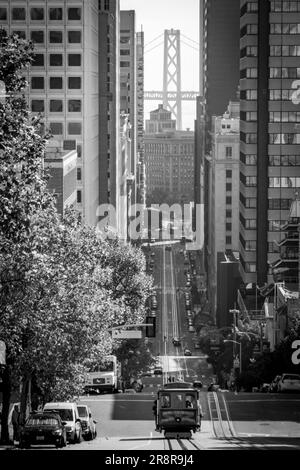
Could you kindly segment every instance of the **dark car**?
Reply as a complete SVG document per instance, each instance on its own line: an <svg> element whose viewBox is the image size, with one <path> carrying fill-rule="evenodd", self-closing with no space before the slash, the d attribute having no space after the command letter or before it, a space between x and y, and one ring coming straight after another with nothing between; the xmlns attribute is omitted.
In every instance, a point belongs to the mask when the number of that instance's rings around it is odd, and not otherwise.
<svg viewBox="0 0 300 470"><path fill-rule="evenodd" d="M154 370L154 375L162 375L163 371L162 367L156 367Z"/></svg>
<svg viewBox="0 0 300 470"><path fill-rule="evenodd" d="M81 420L82 434L83 438L87 440L91 440L95 438L97 434L96 427L96 423L97 423L92 417L91 411L90 408L89 409L87 405L77 405L78 412L80 420Z"/></svg>
<svg viewBox="0 0 300 470"><path fill-rule="evenodd" d="M197 380L198 381L194 381L193 383L193 387L199 389L201 389L203 386L202 382Z"/></svg>
<svg viewBox="0 0 300 470"><path fill-rule="evenodd" d="M179 338L175 337L172 339L172 341L174 346L177 347L181 346L181 343Z"/></svg>
<svg viewBox="0 0 300 470"><path fill-rule="evenodd" d="M20 437L20 448L28 448L32 445L54 445L57 447L62 447L67 446L66 423L61 420L59 414L50 411L48 412L41 412L31 413L21 430Z"/></svg>

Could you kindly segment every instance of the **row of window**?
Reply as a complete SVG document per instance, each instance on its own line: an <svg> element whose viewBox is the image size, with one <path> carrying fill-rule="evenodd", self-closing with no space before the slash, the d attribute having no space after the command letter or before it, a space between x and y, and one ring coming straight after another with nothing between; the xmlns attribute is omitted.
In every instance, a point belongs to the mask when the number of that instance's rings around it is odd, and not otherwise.
<svg viewBox="0 0 300 470"><path fill-rule="evenodd" d="M298 133L270 133L269 136L269 143L272 144L290 144L288 145L295 144L300 144L300 134ZM240 135L241 137L241 141L247 144L257 144L257 133L247 133L241 132Z"/></svg>
<svg viewBox="0 0 300 470"><path fill-rule="evenodd" d="M48 44L63 44L64 40L64 31L60 30L50 30L48 33ZM81 44L81 30L69 30L66 35L68 44ZM30 30L30 38L34 43L41 44L45 44L45 32L41 30ZM16 34L19 38L26 39L26 30L13 30L12 33Z"/></svg>
<svg viewBox="0 0 300 470"><path fill-rule="evenodd" d="M11 7L11 21L26 21L28 17L31 21L36 22L40 22L46 20L46 15L44 7L31 7L28 13L25 7ZM48 16L47 21L63 21L64 17L64 13L63 8L59 7L50 7L48 10ZM67 10L67 19L70 21L80 21L82 16L81 12L81 8L68 7ZM8 21L8 7L0 7L0 21Z"/></svg>
<svg viewBox="0 0 300 470"><path fill-rule="evenodd" d="M270 155L268 156L269 162L268 161L269 166L300 166L300 155ZM246 154L246 155L241 152L240 155L240 159L244 164L254 166L257 164L257 155L255 154Z"/></svg>
<svg viewBox="0 0 300 470"><path fill-rule="evenodd" d="M300 112L292 111L273 111L269 113L269 122L300 122ZM252 111L248 112L241 112L241 120L246 121L253 122L257 122L257 112L255 111Z"/></svg>
<svg viewBox="0 0 300 470"><path fill-rule="evenodd" d="M270 178L269 179L269 185L267 185L271 188L300 188L300 177L272 177Z"/></svg>
<svg viewBox="0 0 300 470"><path fill-rule="evenodd" d="M270 67L269 72L269 78L300 78L300 67ZM250 68L242 69L240 74L241 78L252 78L254 79L258 77L258 71L257 67L254 67Z"/></svg>
<svg viewBox="0 0 300 470"><path fill-rule="evenodd" d="M276 1L271 1L271 3L270 8L271 12L300 12L300 5L299 1L290 1L274 0Z"/></svg>
<svg viewBox="0 0 300 470"><path fill-rule="evenodd" d="M269 112L269 122L300 122L300 112L292 111L283 111L281 112L279 111Z"/></svg>
<svg viewBox="0 0 300 470"><path fill-rule="evenodd" d="M281 258L288 259L293 259L297 258L299 254L298 250L294 248L286 249L281 249L280 251L280 248L276 243L272 242L268 242L268 253L281 253ZM246 241L242 238L240 239L242 246L243 246L245 251L252 251L256 252L257 247L257 243L256 240L246 240Z"/></svg>
<svg viewBox="0 0 300 470"><path fill-rule="evenodd" d="M67 127L67 133L70 135L81 135L82 133L82 123L80 122L68 122ZM64 126L62 122L50 122L49 124L50 130L53 135L63 135L63 132Z"/></svg>
<svg viewBox="0 0 300 470"><path fill-rule="evenodd" d="M258 53L258 47L256 46L249 46L242 48L240 52L240 56L241 58L246 57L257 57Z"/></svg>
<svg viewBox="0 0 300 470"><path fill-rule="evenodd" d="M293 95L295 92L295 90L291 89L271 89L273 90L269 90L269 100L274 101L288 101L292 100Z"/></svg>
<svg viewBox="0 0 300 470"><path fill-rule="evenodd" d="M49 89L52 90L61 90L63 89L64 81L63 77L59 76L50 76L49 79ZM67 78L67 86L69 90L80 90L82 86L82 84L81 77L76 76L72 76ZM39 88L40 86L42 90L43 89L45 88L45 82L44 77L32 77L31 80L31 88L34 89L41 89Z"/></svg>
<svg viewBox="0 0 300 470"><path fill-rule="evenodd" d="M270 71L269 76L271 78L300 78L300 67L270 67Z"/></svg>
<svg viewBox="0 0 300 470"><path fill-rule="evenodd" d="M286 220L269 220L268 223L268 230L269 232L276 231L281 231L283 226L286 224ZM241 215L240 217L242 225L243 225L245 229L254 230L258 229L257 228L257 220L255 219L246 219Z"/></svg>
<svg viewBox="0 0 300 470"><path fill-rule="evenodd" d="M270 34L300 34L300 23L271 23L270 26Z"/></svg>
<svg viewBox="0 0 300 470"><path fill-rule="evenodd" d="M55 53L56 54L48 54L48 62L49 66L54 67L60 67L64 66L64 55ZM67 54L67 65L71 67L80 67L81 65L81 54L77 53L73 54ZM35 54L34 56L34 60L32 64L32 67L44 67L45 65L45 54Z"/></svg>
<svg viewBox="0 0 300 470"><path fill-rule="evenodd" d="M291 204L293 200L292 199L284 198L271 198L273 199L268 199L268 209L271 210L290 210ZM240 200L243 205L245 208L254 209L257 207L257 199L256 197L246 198L245 197L241 192L240 195Z"/></svg>
<svg viewBox="0 0 300 470"><path fill-rule="evenodd" d="M270 133L269 136L269 143L272 144L300 144L300 134L298 133Z"/></svg>
<svg viewBox="0 0 300 470"><path fill-rule="evenodd" d="M246 2L242 7L240 12L240 16L242 16L246 13L256 13L258 10L258 3L256 2Z"/></svg>
<svg viewBox="0 0 300 470"><path fill-rule="evenodd" d="M300 155L270 155L269 158L269 166L300 166Z"/></svg>
<svg viewBox="0 0 300 470"><path fill-rule="evenodd" d="M284 56L289 57L296 56L300 56L300 45L274 45L270 46L270 56L280 56L278 57Z"/></svg>
<svg viewBox="0 0 300 470"><path fill-rule="evenodd" d="M45 88L45 77L37 76L33 76L35 77L31 77L31 89L34 90L44 90ZM54 90L58 90L63 88L63 78L61 77L49 77L49 88ZM81 77L68 77L67 83L68 85L68 89L70 90L77 89L81 89Z"/></svg>
<svg viewBox="0 0 300 470"><path fill-rule="evenodd" d="M80 113L82 109L82 105L81 100L75 99L72 99L68 100L67 105L68 112L76 113ZM49 101L49 111L59 113L63 112L63 100L53 99ZM45 100L41 99L33 99L35 100L31 100L31 111L34 112L44 112L45 110Z"/></svg>

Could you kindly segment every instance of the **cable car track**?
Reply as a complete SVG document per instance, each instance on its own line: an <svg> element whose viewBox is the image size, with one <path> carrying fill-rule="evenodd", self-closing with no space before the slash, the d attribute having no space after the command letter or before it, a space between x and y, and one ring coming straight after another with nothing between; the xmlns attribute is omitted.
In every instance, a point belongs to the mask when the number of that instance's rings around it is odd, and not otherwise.
<svg viewBox="0 0 300 470"><path fill-rule="evenodd" d="M166 442L168 446L168 450L182 450L187 451L204 450L204 448L200 448L199 443L196 444L192 439L184 439L179 438L175 439L166 439Z"/></svg>

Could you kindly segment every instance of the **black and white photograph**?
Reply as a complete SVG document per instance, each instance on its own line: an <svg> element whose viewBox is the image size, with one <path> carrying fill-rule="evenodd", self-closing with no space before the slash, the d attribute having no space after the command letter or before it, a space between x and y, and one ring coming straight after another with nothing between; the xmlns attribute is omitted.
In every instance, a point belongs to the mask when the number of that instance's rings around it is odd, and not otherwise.
<svg viewBox="0 0 300 470"><path fill-rule="evenodd" d="M284 456L300 447L300 0L0 0L0 452L0 457L35 462L49 450L57 463L78 455L82 466L96 450L101 468L200 468L203 455L218 456L229 450L278 451Z"/></svg>

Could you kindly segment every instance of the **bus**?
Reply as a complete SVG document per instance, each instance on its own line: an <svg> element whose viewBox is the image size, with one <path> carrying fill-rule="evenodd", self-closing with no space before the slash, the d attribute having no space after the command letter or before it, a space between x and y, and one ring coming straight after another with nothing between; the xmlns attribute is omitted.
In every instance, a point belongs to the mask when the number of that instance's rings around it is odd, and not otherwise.
<svg viewBox="0 0 300 470"><path fill-rule="evenodd" d="M90 367L86 374L84 388L85 392L88 393L92 392L99 393L106 392L117 393L121 386L121 364L113 354L108 356L104 357L102 364L97 364Z"/></svg>

